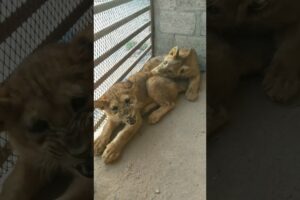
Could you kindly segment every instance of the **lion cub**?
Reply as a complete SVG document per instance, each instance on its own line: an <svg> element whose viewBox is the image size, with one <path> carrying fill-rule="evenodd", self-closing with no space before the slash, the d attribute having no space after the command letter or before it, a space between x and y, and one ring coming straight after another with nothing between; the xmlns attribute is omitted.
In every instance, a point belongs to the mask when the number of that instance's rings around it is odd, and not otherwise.
<svg viewBox="0 0 300 200"><path fill-rule="evenodd" d="M14 168L5 181L0 196L0 200L21 200L46 199L39 195L59 174L70 175L74 178L64 193L55 195L57 200L83 200L93 199L93 155L92 151L93 121L93 35L92 26L79 35L69 43L64 44L60 43L47 45L37 50L23 61L13 74L0 86L0 118L1 130L7 131L10 143L14 150L19 156Z"/></svg>
<svg viewBox="0 0 300 200"><path fill-rule="evenodd" d="M114 84L99 100L95 101L95 108L98 108L104 111L107 117L107 121L99 137L94 144L94 151L96 155L102 154L102 157L105 163L110 163L116 160L120 155L124 147L139 129L141 127L143 119L143 115L155 109L148 117L148 122L151 124L157 123L160 119L174 108L178 93L185 90L184 86L180 86L173 81L167 78L153 75L151 72L145 72L141 71L129 77L128 80ZM125 126L117 134L115 138L110 142L113 131L121 125Z"/></svg>
<svg viewBox="0 0 300 200"><path fill-rule="evenodd" d="M155 74L174 79L184 79L188 80L189 84L185 94L186 98L191 101L195 101L198 98L199 94L201 77L199 65L196 52L194 49L190 49L174 47L170 51L163 59L161 63L155 67L155 63L160 62L158 61L162 59L160 57L156 57L151 61L149 65L145 66L144 70L152 69L151 72Z"/></svg>

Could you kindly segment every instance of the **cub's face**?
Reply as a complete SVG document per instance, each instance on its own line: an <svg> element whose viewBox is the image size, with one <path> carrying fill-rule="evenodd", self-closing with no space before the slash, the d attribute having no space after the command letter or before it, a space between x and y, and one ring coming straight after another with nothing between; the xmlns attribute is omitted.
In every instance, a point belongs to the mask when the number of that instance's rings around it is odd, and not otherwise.
<svg viewBox="0 0 300 200"><path fill-rule="evenodd" d="M0 89L0 119L3 129L7 131L10 137L10 141L15 149L20 154L20 158L29 159L44 168L54 168L58 167L71 168L76 168L81 173L87 176L91 176L91 170L93 123L92 113L93 107L92 101L93 87L92 78L93 74L92 51L92 30L87 30L68 44L58 44L50 45L38 50L27 58L22 63L5 83L3 83Z"/></svg>
<svg viewBox="0 0 300 200"><path fill-rule="evenodd" d="M135 95L134 94L134 90L132 84L128 82L120 82L115 84L102 96L101 96L99 100L95 101L95 107L100 109L104 111L107 116L112 120L124 123L124 124L133 125L137 122L137 115L139 114L139 110L137 104L137 99Z"/></svg>
<svg viewBox="0 0 300 200"><path fill-rule="evenodd" d="M207 8L208 26L214 28L221 29L229 29L241 26L249 28L254 27L254 28L271 29L276 29L281 28L289 24L294 22L299 21L299 16L300 2L297 0L291 0L287 1L279 0L208 0L207 4Z"/></svg>
<svg viewBox="0 0 300 200"><path fill-rule="evenodd" d="M151 71L154 74L161 75L170 78L188 78L190 75L191 70L190 67L183 64L183 57L182 59L179 55L179 51L178 47L175 47L170 50L170 51L164 58L164 60L156 67Z"/></svg>

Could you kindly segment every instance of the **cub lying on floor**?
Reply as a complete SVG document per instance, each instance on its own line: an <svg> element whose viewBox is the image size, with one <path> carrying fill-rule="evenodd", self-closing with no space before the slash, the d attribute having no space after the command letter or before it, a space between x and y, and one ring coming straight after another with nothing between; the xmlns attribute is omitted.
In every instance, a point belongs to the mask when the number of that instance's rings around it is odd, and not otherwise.
<svg viewBox="0 0 300 200"><path fill-rule="evenodd" d="M143 69L145 71L151 70L152 73L158 75L166 77L171 78L176 81L183 80L188 80L189 84L187 89L185 95L188 100L193 101L197 100L199 94L201 79L200 69L197 57L196 50L192 49L173 47L170 51L166 56L162 57L154 57L147 63Z"/></svg>
<svg viewBox="0 0 300 200"><path fill-rule="evenodd" d="M45 199L37 194L48 185L57 174L69 174L73 176L73 180L66 191L56 199L70 200L93 199L93 163L92 150L93 120L92 116L93 106L93 86L92 82L93 74L93 30L89 28L68 44L52 44L37 50L27 58L21 64L5 83L0 86L0 122L2 129L8 132L10 144L19 156L13 170L5 182L0 195L0 200L22 200Z"/></svg>
<svg viewBox="0 0 300 200"><path fill-rule="evenodd" d="M105 163L110 163L116 160L120 155L122 150L132 137L140 128L143 120L142 116L147 113L156 108L158 108L149 114L148 122L152 124L157 123L160 119L174 108L178 93L186 89L177 84L170 79L158 76L154 76L148 72L139 72L127 78L128 80L114 84L99 100L95 101L95 107L104 111L107 117L107 121L100 136L97 139L94 144L94 151L96 155L102 154ZM125 125L112 141L110 141L113 131L121 124Z"/></svg>

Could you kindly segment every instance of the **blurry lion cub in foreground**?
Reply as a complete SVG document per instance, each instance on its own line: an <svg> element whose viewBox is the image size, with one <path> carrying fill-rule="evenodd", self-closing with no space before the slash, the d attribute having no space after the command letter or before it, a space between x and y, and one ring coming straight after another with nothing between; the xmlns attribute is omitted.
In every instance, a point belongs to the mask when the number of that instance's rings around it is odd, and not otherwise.
<svg viewBox="0 0 300 200"><path fill-rule="evenodd" d="M188 71L189 66L185 66L181 60L172 62L170 53L165 59L171 60L167 68L175 74L170 73L165 76L160 75L160 64L162 60L157 57L150 59L145 65L142 71L131 76L125 81L114 84L99 100L95 101L95 107L104 111L107 117L107 121L102 132L95 142L94 147L94 151L96 155L101 155L105 163L110 163L116 160L120 155L124 147L138 130L141 127L144 115L150 112L148 117L148 121L150 124L154 124L158 122L169 112L175 107L178 94L187 90L188 98L191 97L193 101L198 97L199 85L190 81L188 87L186 81L177 82L168 78L183 78L192 77L187 73L183 73L182 67L183 68ZM111 137L114 131L120 124L124 126L121 131L115 137L111 142ZM192 75L200 78L200 73L198 70L198 74ZM178 53L177 51L173 57L177 59ZM158 70L153 74L153 70L159 66Z"/></svg>
<svg viewBox="0 0 300 200"><path fill-rule="evenodd" d="M74 178L66 191L56 199L70 200L93 199L93 169L92 150L93 120L92 116L93 106L93 85L91 81L93 77L93 29L87 29L68 44L52 44L39 49L25 59L8 80L3 83L0 88L0 122L3 126L1 131L7 131L10 143L19 156L16 165L4 184L0 196L0 200L22 200L45 199L37 194L48 185L57 174L68 174Z"/></svg>

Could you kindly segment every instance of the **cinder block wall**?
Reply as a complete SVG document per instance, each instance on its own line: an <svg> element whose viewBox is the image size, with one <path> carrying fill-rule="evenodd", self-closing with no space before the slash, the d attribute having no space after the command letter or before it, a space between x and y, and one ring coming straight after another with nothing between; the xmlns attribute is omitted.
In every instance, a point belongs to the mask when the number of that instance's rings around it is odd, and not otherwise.
<svg viewBox="0 0 300 200"><path fill-rule="evenodd" d="M199 56L200 64L202 69L205 69L206 63L206 0L154 0L154 9L155 31L155 54L158 55L167 53L173 46L186 47L191 48L195 48Z"/></svg>

